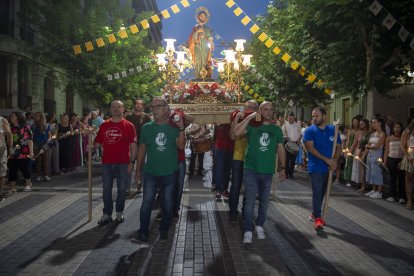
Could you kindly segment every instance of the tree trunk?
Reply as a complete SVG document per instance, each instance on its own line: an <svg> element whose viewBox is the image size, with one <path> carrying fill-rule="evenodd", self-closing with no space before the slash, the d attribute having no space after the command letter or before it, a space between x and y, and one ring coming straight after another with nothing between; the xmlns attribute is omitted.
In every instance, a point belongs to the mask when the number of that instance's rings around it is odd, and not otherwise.
<svg viewBox="0 0 414 276"><path fill-rule="evenodd" d="M375 89L370 88L372 89L367 90L365 97L365 116L363 116L369 120L370 120L373 118L374 114L374 99Z"/></svg>

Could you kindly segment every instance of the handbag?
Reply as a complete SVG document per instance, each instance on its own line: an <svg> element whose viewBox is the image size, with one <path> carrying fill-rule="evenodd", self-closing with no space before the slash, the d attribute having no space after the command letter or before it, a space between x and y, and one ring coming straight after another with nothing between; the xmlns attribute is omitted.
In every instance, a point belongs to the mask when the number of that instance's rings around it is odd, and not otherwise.
<svg viewBox="0 0 414 276"><path fill-rule="evenodd" d="M286 142L285 146L286 150L292 154L297 154L299 151L299 145L298 147L297 143L291 141L287 141L289 142Z"/></svg>

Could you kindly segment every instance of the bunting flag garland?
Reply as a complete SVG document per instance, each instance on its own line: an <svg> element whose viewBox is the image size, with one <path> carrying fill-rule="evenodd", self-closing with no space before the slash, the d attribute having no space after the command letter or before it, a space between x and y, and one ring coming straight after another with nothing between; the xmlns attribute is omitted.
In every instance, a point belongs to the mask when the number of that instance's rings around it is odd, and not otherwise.
<svg viewBox="0 0 414 276"><path fill-rule="evenodd" d="M73 45L72 47L75 55L79 55L85 52L94 52L95 48L100 48L104 47L108 44L112 44L116 42L118 37L121 39L127 39L130 34L135 34L142 30L150 28L150 22L154 24L161 22L161 19L167 19L171 17L170 10L174 14L181 12L181 8L187 8L191 5L189 0L181 0L164 10L159 13L153 15L148 18L143 20L138 24L134 24L126 28L122 28L118 32L112 33L106 36L107 41L102 38L98 38L91 41L86 42L82 44ZM83 52L82 45L84 45L86 51ZM92 41L96 42L96 47L95 46ZM198 0L192 0L193 3Z"/></svg>
<svg viewBox="0 0 414 276"><path fill-rule="evenodd" d="M117 72L112 74L107 74L107 77L108 81L111 81L115 79L120 79L120 77L124 78L136 74L134 73L139 73L143 71L142 67L144 67L146 69L150 68L150 64L151 63L147 62L140 65L139 65L134 68L134 67L127 69L122 70L121 72Z"/></svg>
<svg viewBox="0 0 414 276"><path fill-rule="evenodd" d="M387 15L386 16L382 22L382 24L387 30L391 30L395 24L399 24L400 26L398 33L398 35L402 42L404 42L407 40L408 36L413 36L414 38L414 35L407 30L386 8L380 3L376 0L374 0L368 8L376 17L380 12L381 10L385 11ZM410 46L414 51L414 45L410 42Z"/></svg>

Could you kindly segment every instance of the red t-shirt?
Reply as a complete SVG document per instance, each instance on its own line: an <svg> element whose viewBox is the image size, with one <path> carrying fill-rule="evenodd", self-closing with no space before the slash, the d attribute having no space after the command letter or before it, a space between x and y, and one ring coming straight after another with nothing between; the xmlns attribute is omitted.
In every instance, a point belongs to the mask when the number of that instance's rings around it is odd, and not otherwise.
<svg viewBox="0 0 414 276"><path fill-rule="evenodd" d="M231 124L221 124L216 127L216 131L215 136L216 134L216 140L215 147L218 149L229 151L233 151L234 147L234 141L230 139L230 135L229 133L231 128Z"/></svg>
<svg viewBox="0 0 414 276"><path fill-rule="evenodd" d="M185 161L185 153L184 149L180 150L179 148L178 151L178 161Z"/></svg>
<svg viewBox="0 0 414 276"><path fill-rule="evenodd" d="M134 125L127 120L123 119L119 122L114 122L110 119L103 123L100 127L97 135L95 139L95 143L103 144L103 153L102 164L129 164L130 160L130 150L129 148L130 144L137 142L136 133Z"/></svg>

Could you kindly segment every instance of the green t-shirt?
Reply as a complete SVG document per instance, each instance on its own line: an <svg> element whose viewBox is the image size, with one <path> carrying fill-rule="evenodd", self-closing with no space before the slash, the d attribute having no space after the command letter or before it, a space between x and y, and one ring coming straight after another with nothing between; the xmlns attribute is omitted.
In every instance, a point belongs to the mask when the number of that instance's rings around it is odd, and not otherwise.
<svg viewBox="0 0 414 276"><path fill-rule="evenodd" d="M257 127L247 126L247 147L244 164L244 168L252 170L259 173L268 174L275 174L275 161L277 150L277 144L283 144L284 140L282 131L280 127L273 124L268 125L264 125Z"/></svg>
<svg viewBox="0 0 414 276"><path fill-rule="evenodd" d="M167 124L159 125L152 121L144 125L141 132L140 143L146 145L147 156L147 160L143 171L156 176L163 176L170 175L178 169L178 151L176 141L179 135L179 130Z"/></svg>

